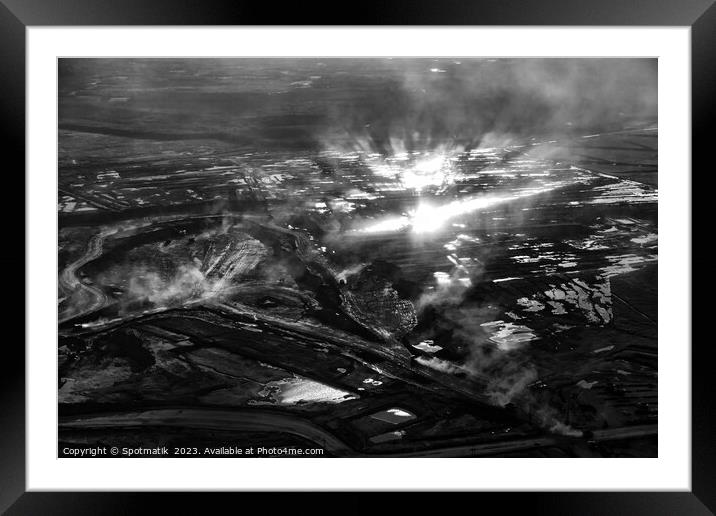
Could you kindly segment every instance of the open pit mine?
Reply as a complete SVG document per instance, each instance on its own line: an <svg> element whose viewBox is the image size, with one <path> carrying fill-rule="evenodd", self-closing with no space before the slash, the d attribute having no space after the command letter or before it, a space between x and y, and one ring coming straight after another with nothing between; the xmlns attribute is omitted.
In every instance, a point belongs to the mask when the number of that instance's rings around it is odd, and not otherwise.
<svg viewBox="0 0 716 516"><path fill-rule="evenodd" d="M179 456L206 456L224 446L319 450L322 457L650 457L657 455L657 136L654 68L650 60L416 59L61 59L59 64L58 339L59 450L80 446L155 447L197 451Z"/></svg>

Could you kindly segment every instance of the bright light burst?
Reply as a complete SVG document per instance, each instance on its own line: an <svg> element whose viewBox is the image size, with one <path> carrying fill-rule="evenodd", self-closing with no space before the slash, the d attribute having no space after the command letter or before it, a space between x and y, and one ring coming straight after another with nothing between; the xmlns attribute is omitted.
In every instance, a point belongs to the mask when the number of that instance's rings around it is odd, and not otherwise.
<svg viewBox="0 0 716 516"><path fill-rule="evenodd" d="M411 225L411 221L409 217L405 216L398 217L387 218L362 230L363 232L376 233L393 232L398 231Z"/></svg>
<svg viewBox="0 0 716 516"><path fill-rule="evenodd" d="M488 195L458 200L446 204L435 206L425 202L420 203L417 208L406 215L384 219L370 226L363 228L360 232L375 233L398 231L411 226L414 233L429 233L437 231L445 225L449 220L461 215L484 209L520 198L531 196L550 191L563 185L560 182L544 187L527 189L508 195Z"/></svg>
<svg viewBox="0 0 716 516"><path fill-rule="evenodd" d="M409 160L408 153L403 153L372 163L367 164L376 176L398 180L403 189L412 190L419 192L430 187L441 187L451 182L454 174L450 162L444 153L419 155Z"/></svg>
<svg viewBox="0 0 716 516"><path fill-rule="evenodd" d="M422 202L411 215L411 223L413 231L417 233L427 233L435 231L439 229L449 220L460 215L472 212L519 198L515 195L510 196L485 196L454 201L444 205L438 206L432 206Z"/></svg>
<svg viewBox="0 0 716 516"><path fill-rule="evenodd" d="M432 186L442 186L448 178L449 174L446 165L446 159L442 156L437 156L419 160L411 167L402 170L399 176L401 182L406 189L411 189L420 190Z"/></svg>

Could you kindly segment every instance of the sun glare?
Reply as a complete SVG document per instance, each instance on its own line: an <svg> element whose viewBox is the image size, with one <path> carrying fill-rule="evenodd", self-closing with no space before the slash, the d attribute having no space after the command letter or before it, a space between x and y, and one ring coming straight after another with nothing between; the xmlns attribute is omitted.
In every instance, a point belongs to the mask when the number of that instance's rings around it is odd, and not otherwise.
<svg viewBox="0 0 716 516"><path fill-rule="evenodd" d="M389 178L398 181L403 189L419 192L431 187L441 187L451 182L453 175L449 159L442 153L409 157L408 153L400 153L387 158L381 158L367 165L377 177Z"/></svg>
<svg viewBox="0 0 716 516"><path fill-rule="evenodd" d="M419 191L431 186L441 186L446 183L449 175L446 165L446 159L442 156L436 156L425 159L419 160L411 167L406 168L400 172L399 176L401 182L406 189L414 189Z"/></svg>
<svg viewBox="0 0 716 516"><path fill-rule="evenodd" d="M459 200L456 200L446 204L436 206L426 201L421 202L416 209L403 216L387 218L359 231L370 233L398 231L411 226L413 233L431 233L440 229L450 220L459 216L521 198L532 196L553 190L561 186L560 182L546 187L526 189L521 192L510 195L487 195Z"/></svg>

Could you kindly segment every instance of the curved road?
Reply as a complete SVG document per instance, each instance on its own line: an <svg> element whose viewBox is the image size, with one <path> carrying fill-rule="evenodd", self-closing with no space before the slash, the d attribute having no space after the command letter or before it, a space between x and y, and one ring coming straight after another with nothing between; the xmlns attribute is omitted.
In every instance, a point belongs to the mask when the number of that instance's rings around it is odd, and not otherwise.
<svg viewBox="0 0 716 516"><path fill-rule="evenodd" d="M85 254L67 266L58 277L59 284L68 294L65 308L58 313L58 322L61 324L71 319L99 310L108 304L109 300L105 293L97 287L92 285L86 285L77 278L76 273L82 266L99 257L102 253L103 244L106 237L116 232L116 229L107 229L93 236L88 242Z"/></svg>

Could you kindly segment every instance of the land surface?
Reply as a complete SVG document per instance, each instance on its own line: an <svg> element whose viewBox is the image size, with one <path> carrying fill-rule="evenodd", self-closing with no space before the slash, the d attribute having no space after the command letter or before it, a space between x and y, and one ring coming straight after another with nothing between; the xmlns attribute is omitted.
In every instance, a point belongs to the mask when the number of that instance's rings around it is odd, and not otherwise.
<svg viewBox="0 0 716 516"><path fill-rule="evenodd" d="M622 72L638 68L596 61L587 65L537 62L526 67L512 60L60 60L58 217L59 445L216 446L236 444L323 448L327 456L527 456L532 457L657 456L657 122L642 75ZM617 84L607 89L594 85L600 72Z"/></svg>

